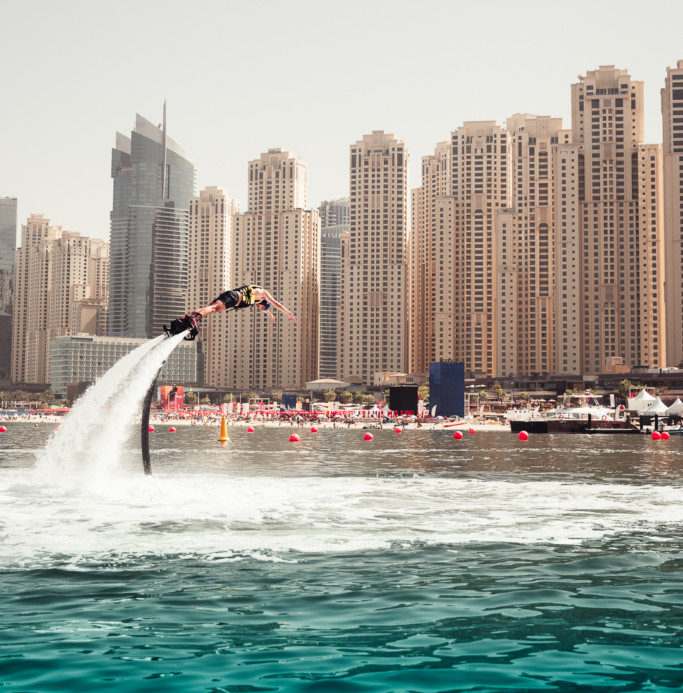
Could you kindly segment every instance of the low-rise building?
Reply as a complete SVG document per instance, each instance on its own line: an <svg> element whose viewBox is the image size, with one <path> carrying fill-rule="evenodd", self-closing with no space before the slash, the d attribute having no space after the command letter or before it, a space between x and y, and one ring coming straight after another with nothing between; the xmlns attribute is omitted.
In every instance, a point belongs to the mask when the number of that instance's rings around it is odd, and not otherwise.
<svg viewBox="0 0 683 693"><path fill-rule="evenodd" d="M67 395L67 385L74 383L91 383L106 372L122 357L145 342L145 339L136 338L104 337L81 334L59 337L51 341L49 350L51 389L58 396L62 397ZM202 385L202 358L196 342L188 342L182 341L171 354L163 366L159 379L159 383L169 383L181 385Z"/></svg>

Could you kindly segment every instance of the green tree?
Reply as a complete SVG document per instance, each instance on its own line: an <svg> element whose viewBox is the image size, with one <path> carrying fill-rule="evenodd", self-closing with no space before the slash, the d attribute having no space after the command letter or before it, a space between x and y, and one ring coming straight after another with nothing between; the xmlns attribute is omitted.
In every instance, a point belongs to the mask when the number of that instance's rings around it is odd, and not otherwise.
<svg viewBox="0 0 683 693"><path fill-rule="evenodd" d="M494 391L500 402L502 402L506 394L506 392L500 385L496 387Z"/></svg>
<svg viewBox="0 0 683 693"><path fill-rule="evenodd" d="M342 391L339 395L339 399L340 403L344 404L348 404L352 402L353 398L353 397L352 393L346 390Z"/></svg>
<svg viewBox="0 0 683 693"><path fill-rule="evenodd" d="M42 403L47 405L51 403L55 400L55 396L51 389L48 389L39 394L39 398Z"/></svg>
<svg viewBox="0 0 683 693"><path fill-rule="evenodd" d="M233 393L228 393L223 396L222 401L224 403L231 403L235 401L235 397Z"/></svg>
<svg viewBox="0 0 683 693"><path fill-rule="evenodd" d="M419 396L422 401L427 402L429 401L429 388L427 385L423 385L418 388L418 392Z"/></svg>
<svg viewBox="0 0 683 693"><path fill-rule="evenodd" d="M574 388L568 388L565 393L565 395L567 395L571 396L580 394L578 389Z"/></svg>
<svg viewBox="0 0 683 693"><path fill-rule="evenodd" d="M374 394L370 393L367 393L363 395L362 403L366 405L374 405L377 401Z"/></svg>
<svg viewBox="0 0 683 693"><path fill-rule="evenodd" d="M198 399L197 394L191 391L187 391L184 396L184 400L187 405L192 407L196 405Z"/></svg>
<svg viewBox="0 0 683 693"><path fill-rule="evenodd" d="M633 383L629 380L620 380L617 386L617 392L624 397L627 397L633 386Z"/></svg>
<svg viewBox="0 0 683 693"><path fill-rule="evenodd" d="M335 401L336 398L336 394L334 390L330 389L324 392L323 397L324 401L327 402L331 402Z"/></svg>
<svg viewBox="0 0 683 693"><path fill-rule="evenodd" d="M209 399L208 395L205 395L201 400L201 404L204 405L210 405L211 403L210 399Z"/></svg>
<svg viewBox="0 0 683 693"><path fill-rule="evenodd" d="M258 398L258 393L254 392L255 391L251 391L247 393L246 398L249 403L253 400L257 400Z"/></svg>
<svg viewBox="0 0 683 693"><path fill-rule="evenodd" d="M530 392L522 391L519 396L522 401L528 404L530 402L531 398Z"/></svg>

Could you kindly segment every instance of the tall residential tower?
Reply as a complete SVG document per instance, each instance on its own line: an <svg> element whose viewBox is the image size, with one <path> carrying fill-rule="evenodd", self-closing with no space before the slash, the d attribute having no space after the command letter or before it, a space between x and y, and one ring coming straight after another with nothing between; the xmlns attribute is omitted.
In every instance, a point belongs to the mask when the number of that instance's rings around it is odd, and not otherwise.
<svg viewBox="0 0 683 693"><path fill-rule="evenodd" d="M236 215L230 253L230 276L234 287L247 284L261 285L268 290L296 316L296 324L274 308L276 320L273 324L262 311L255 309L238 310L228 316L228 356L224 364L228 372L228 387L241 390L274 390L299 389L318 376L318 287L320 222L317 210L306 210L306 164L281 148L273 148L248 164L249 210Z"/></svg>
<svg viewBox="0 0 683 693"><path fill-rule="evenodd" d="M665 251L664 261L666 265L665 290L665 298L667 327L667 364L674 366L683 365L683 60L678 60L676 68L668 68L664 87L661 91L663 127L663 159Z"/></svg>
<svg viewBox="0 0 683 693"><path fill-rule="evenodd" d="M225 290L232 287L231 268L231 250L234 222L234 218L238 211L238 203L229 197L225 191L217 187L208 187L201 191L198 197L191 198L189 212L189 280L186 310L190 311L209 304ZM229 366L231 359L227 338L228 322L233 319L232 315L218 315L202 323L198 338L204 352L204 384L209 387L228 387L231 381Z"/></svg>
<svg viewBox="0 0 683 693"><path fill-rule="evenodd" d="M558 370L565 373L566 362L578 364L579 373L602 373L609 358L618 357L628 366L665 366L665 320L663 306L663 233L661 195L661 146L643 144L643 82L632 81L627 71L601 65L598 70L588 72L572 88L572 143L576 149L574 155L565 149L557 183L567 196L557 198L557 212L562 218L577 214L574 230L564 242L573 244L577 254L557 257L558 283L563 295L578 295L577 311L572 310L568 300L560 302L556 322ZM568 333L577 329L580 341L567 343ZM572 190L578 191L578 201L569 194Z"/></svg>
<svg viewBox="0 0 683 693"><path fill-rule="evenodd" d="M340 353L340 377L344 380L359 380L369 385L374 383L374 374L382 372L406 372L408 365L407 333L409 304L407 290L409 242L407 223L407 152L404 143L393 135L380 131L374 131L350 147L350 229L347 237L342 238L341 261L341 295L342 305L339 316Z"/></svg>

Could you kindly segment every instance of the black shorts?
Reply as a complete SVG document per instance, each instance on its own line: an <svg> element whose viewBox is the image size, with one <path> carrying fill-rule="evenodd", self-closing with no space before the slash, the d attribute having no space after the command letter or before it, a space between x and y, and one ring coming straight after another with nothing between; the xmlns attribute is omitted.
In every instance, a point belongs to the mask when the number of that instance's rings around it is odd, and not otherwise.
<svg viewBox="0 0 683 693"><path fill-rule="evenodd" d="M230 309L236 307L240 301L241 297L239 293L233 290L228 290L223 293L216 298L213 302L220 301L225 305L226 309Z"/></svg>

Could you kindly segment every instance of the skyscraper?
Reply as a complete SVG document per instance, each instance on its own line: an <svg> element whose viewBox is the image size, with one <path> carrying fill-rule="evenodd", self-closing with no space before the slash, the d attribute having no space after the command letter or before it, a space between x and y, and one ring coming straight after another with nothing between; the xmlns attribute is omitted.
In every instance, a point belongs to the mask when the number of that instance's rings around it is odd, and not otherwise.
<svg viewBox="0 0 683 693"><path fill-rule="evenodd" d="M404 143L393 135L380 131L374 131L350 147L350 231L342 238L341 255L341 290L342 308L339 315L340 353L340 375L342 379L359 379L368 385L374 383L374 374L382 372L405 372L408 365L407 330L409 308L407 290L409 243L407 224L407 152Z"/></svg>
<svg viewBox="0 0 683 693"><path fill-rule="evenodd" d="M410 373L429 373L429 363L436 361L437 347L441 356L445 359L444 339L452 345L452 319L447 320L447 328L443 329L443 316L437 323L435 319L438 307L442 305L443 297L453 293L453 268L452 263L456 248L443 248L444 227L437 220L437 212L440 201L451 194L451 147L449 141L437 143L434 154L422 157L422 186L412 190L410 274L409 284L412 294L419 299L410 301L409 360ZM437 253L440 263L445 263L446 269L440 264L437 268ZM441 282L437 287L437 273Z"/></svg>
<svg viewBox="0 0 683 693"><path fill-rule="evenodd" d="M664 87L661 91L663 130L663 163L665 242L664 262L666 267L665 278L665 291L667 346L667 364L675 366L683 364L683 60L678 60L676 68L668 68Z"/></svg>
<svg viewBox="0 0 683 693"><path fill-rule="evenodd" d="M208 187L200 192L199 196L191 198L189 212L189 287L186 307L187 311L210 304L221 293L232 286L230 271L231 267L231 249L235 215L238 211L238 203L218 187ZM209 319L202 323L198 338L202 345L204 356L204 384L210 387L228 387L230 383L229 366L231 359L227 338L228 323L234 316L219 315Z"/></svg>
<svg viewBox="0 0 683 693"><path fill-rule="evenodd" d="M665 365L662 252L663 248L661 197L661 147L643 143L643 82L632 81L627 71L601 65L598 70L588 72L572 88L572 144L577 147L576 156L562 149L560 166L575 166L572 171L562 171L569 176L559 178L558 212L562 217L578 213L574 232L565 241L575 244L577 265L573 267L568 255L558 258L559 280L566 285L561 294L577 293L580 341L573 348L580 350L579 373L601 373L609 357L620 357L628 367ZM567 321L577 327L575 315L562 300L556 320L558 351L558 368L561 372L575 357L565 357L563 349L568 334ZM578 204L572 197L561 198L562 186L578 190ZM573 346L567 342L570 355Z"/></svg>
<svg viewBox="0 0 683 693"><path fill-rule="evenodd" d="M249 163L249 210L236 216L230 256L230 276L235 287L247 284L260 285L267 289L297 317L295 324L276 309L276 322L272 323L266 315L257 309L238 310L226 316L228 323L229 349L225 365L228 371L228 386L234 389L249 390L298 389L318 375L318 287L320 222L317 210L306 210L306 165L302 160L279 148L274 148Z"/></svg>
<svg viewBox="0 0 683 693"><path fill-rule="evenodd" d="M34 215L29 217L21 232L21 245L16 254L14 289L11 378L15 382L48 382L47 365L47 334L48 314L47 307L50 283L50 269L49 256L51 243L58 231L50 225L50 221L41 215Z"/></svg>
<svg viewBox="0 0 683 693"><path fill-rule="evenodd" d="M41 215L31 215L22 229L21 247L17 251L17 260L15 274L15 296L13 316L12 363L12 381L23 383L48 383L50 378L48 363L50 341L57 337L101 325L106 317L105 306L106 290L103 284L107 279L108 243L98 239L90 239L60 226L51 226L49 220ZM94 317L86 321L82 310L85 305Z"/></svg>
<svg viewBox="0 0 683 693"><path fill-rule="evenodd" d="M9 197L0 198L0 379L9 379L11 368L11 333L13 280L15 260L17 223L17 199Z"/></svg>
<svg viewBox="0 0 683 693"><path fill-rule="evenodd" d="M163 323L183 314L185 310L188 281L188 216L189 200L194 195L195 167L180 146L167 136L164 105L164 123L158 127L138 115L130 137L117 133L115 147L112 152L113 204L111 215L111 260L109 306L109 334L142 337L151 337L161 332Z"/></svg>
<svg viewBox="0 0 683 693"><path fill-rule="evenodd" d="M320 327L319 350L319 377L337 379L339 372L339 347L338 318L340 302L341 236L349 232L349 202L348 197L336 200L323 201L319 209L321 228L320 287Z"/></svg>
<svg viewBox="0 0 683 693"><path fill-rule="evenodd" d="M524 376L555 373L555 235L553 209L554 177L554 161L558 143L570 141L571 133L562 129L562 119L528 114L516 114L507 120L510 144L511 176L510 190L511 194L510 208L498 211L494 253L497 285L494 291L495 324L498 331L496 342L496 375L513 375Z"/></svg>

